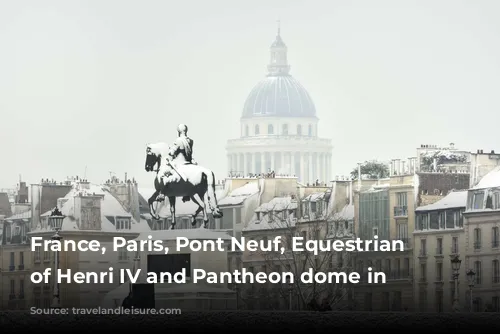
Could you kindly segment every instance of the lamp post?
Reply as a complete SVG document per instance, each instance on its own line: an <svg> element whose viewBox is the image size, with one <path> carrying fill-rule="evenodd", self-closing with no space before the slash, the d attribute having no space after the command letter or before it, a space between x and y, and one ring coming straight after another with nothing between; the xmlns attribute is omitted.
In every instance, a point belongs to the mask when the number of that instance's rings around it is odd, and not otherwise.
<svg viewBox="0 0 500 334"><path fill-rule="evenodd" d="M458 256L455 256L451 261L452 268L453 272L453 276L455 287L454 292L453 311L457 313L460 309L459 304L458 283L459 273L461 265L461 261Z"/></svg>
<svg viewBox="0 0 500 334"><path fill-rule="evenodd" d="M293 283L290 282L288 285L289 299L289 310L292 311L293 309L293 287L294 289Z"/></svg>
<svg viewBox="0 0 500 334"><path fill-rule="evenodd" d="M236 310L240 309L239 308L239 287L237 281L236 282L238 275L235 273L233 273L233 275L232 280L233 278L232 285L234 292L235 290L236 304Z"/></svg>
<svg viewBox="0 0 500 334"><path fill-rule="evenodd" d="M475 276L476 274L474 270L470 269L466 272L466 274L468 282L469 292L470 312L473 312L473 303L472 290L474 286L475 282Z"/></svg>
<svg viewBox="0 0 500 334"><path fill-rule="evenodd" d="M49 218L49 226L56 231L54 235L50 238L54 241L59 242L62 238L59 233L62 227L62 224L65 217L59 210L56 206L52 212ZM60 299L60 286L57 279L57 274L59 267L59 251L55 251L55 264L54 281L54 285L53 300L51 306L53 308L61 308Z"/></svg>

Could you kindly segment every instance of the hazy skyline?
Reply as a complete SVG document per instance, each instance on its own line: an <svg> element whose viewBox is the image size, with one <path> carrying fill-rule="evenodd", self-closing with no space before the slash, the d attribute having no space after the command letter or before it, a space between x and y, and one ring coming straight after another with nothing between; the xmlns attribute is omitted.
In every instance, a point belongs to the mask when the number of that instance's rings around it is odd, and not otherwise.
<svg viewBox="0 0 500 334"><path fill-rule="evenodd" d="M144 172L145 143L162 141L170 143L175 139L177 123L189 125L189 135L195 140L194 157L199 163L213 170L219 180L227 176L226 140L240 136L239 121L245 99L255 84L265 76L270 46L276 34L276 21L281 20L281 34L287 46L291 73L310 93L320 118L319 136L333 139L333 174L348 174L358 162L374 159L406 158L415 155L415 148L421 144L446 145L453 141L458 149L500 149L497 138L500 103L497 97L500 86L499 1L295 1L232 1L0 1L0 111L2 128L0 132L2 165L0 177L0 188L15 186L21 173L27 183L36 183L42 178L63 179L67 176L85 174L90 181L98 183L108 179L110 170L122 178L125 172L145 187L150 187L154 175Z"/></svg>

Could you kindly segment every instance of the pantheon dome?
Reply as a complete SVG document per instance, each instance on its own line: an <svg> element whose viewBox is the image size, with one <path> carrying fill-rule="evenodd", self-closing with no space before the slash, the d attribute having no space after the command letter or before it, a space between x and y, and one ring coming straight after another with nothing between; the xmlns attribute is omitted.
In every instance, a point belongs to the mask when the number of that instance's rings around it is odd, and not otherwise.
<svg viewBox="0 0 500 334"><path fill-rule="evenodd" d="M241 138L229 140L227 146L229 175L234 177L268 173L273 170L276 175L295 176L303 183L322 182L329 182L330 178L332 145L331 140L318 137L317 129L318 121L316 114L316 108L310 95L301 83L290 74L290 67L288 63L288 50L278 29L277 35L270 48L270 61L267 75L252 88L244 104L241 120Z"/></svg>

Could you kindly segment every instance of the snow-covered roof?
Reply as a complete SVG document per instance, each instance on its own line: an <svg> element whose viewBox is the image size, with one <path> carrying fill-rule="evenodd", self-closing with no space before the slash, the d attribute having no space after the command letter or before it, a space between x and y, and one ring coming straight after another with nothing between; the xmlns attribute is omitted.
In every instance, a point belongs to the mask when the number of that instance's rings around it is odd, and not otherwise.
<svg viewBox="0 0 500 334"><path fill-rule="evenodd" d="M8 221L11 220L28 219L29 219L32 217L31 212L31 210L26 211L22 212L13 215L6 218L4 219Z"/></svg>
<svg viewBox="0 0 500 334"><path fill-rule="evenodd" d="M473 187L473 189L482 189L489 188L500 187L500 166L497 166L483 177L476 186Z"/></svg>
<svg viewBox="0 0 500 334"><path fill-rule="evenodd" d="M282 211L285 210L293 210L297 208L297 202L290 197L275 197L270 201L259 206L255 211L256 212Z"/></svg>
<svg viewBox="0 0 500 334"><path fill-rule="evenodd" d="M105 232L138 233L151 230L146 220L137 221L132 217L130 213L126 211L116 198L111 194L106 186L90 184L83 189L78 183L74 183L72 190L63 198L66 200L60 209L61 213L65 216L61 230L64 231L79 231L75 216L75 197L83 195L84 196L97 195L101 197L101 231ZM131 220L131 230L118 230L110 219L114 220L115 217L129 217ZM39 225L31 232L42 232L52 230L48 227ZM44 217L50 216L51 210L40 215ZM93 230L87 232L96 232Z"/></svg>
<svg viewBox="0 0 500 334"><path fill-rule="evenodd" d="M354 218L354 205L352 204L347 204L338 212L333 214L333 219L336 220L353 220Z"/></svg>
<svg viewBox="0 0 500 334"><path fill-rule="evenodd" d="M243 186L238 188L234 190L227 196L223 198L218 201L219 205L237 205L241 204L249 197L259 192L259 185L255 182L249 182Z"/></svg>
<svg viewBox="0 0 500 334"><path fill-rule="evenodd" d="M289 214L285 214L286 219L283 219L282 213L278 212L286 209L293 210L297 208L297 202L290 197L276 197L269 202L262 205L254 211L257 212L265 212L274 211L275 213L272 217L268 214L260 215L255 214L252 218L247 227L242 230L245 231L253 231L271 229L280 229L289 228L295 226L295 217L293 213Z"/></svg>
<svg viewBox="0 0 500 334"><path fill-rule="evenodd" d="M313 193L309 195L302 199L302 202L306 202L308 201L313 202L318 201L324 199L326 192L316 192L318 193Z"/></svg>
<svg viewBox="0 0 500 334"><path fill-rule="evenodd" d="M441 210L453 208L459 208L466 207L467 200L467 196L468 190L463 190L461 191L453 191L443 198L435 203L419 207L415 210L416 212L423 211L428 211Z"/></svg>
<svg viewBox="0 0 500 334"><path fill-rule="evenodd" d="M216 231L202 227L194 229L185 229L163 230L159 230L141 233L135 240L148 240L150 235L153 240L161 240L165 241L170 240L175 240L179 237L185 237L189 239L198 240L211 240L219 238L223 240L230 240L231 237L225 232L221 231Z"/></svg>

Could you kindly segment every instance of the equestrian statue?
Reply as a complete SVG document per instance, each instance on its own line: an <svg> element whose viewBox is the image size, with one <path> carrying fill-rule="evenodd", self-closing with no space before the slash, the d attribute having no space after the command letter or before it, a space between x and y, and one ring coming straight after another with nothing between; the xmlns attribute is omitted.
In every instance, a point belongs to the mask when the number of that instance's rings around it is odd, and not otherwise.
<svg viewBox="0 0 500 334"><path fill-rule="evenodd" d="M177 129L178 136L172 146L164 143L147 144L146 155L145 170L148 172L156 172L156 177L154 181L155 193L149 198L148 203L152 217L157 220L161 219L154 207L154 202L163 202L167 197L169 201L172 222L171 229L174 229L176 224L175 211L176 197L182 197L183 202L191 201L199 206L191 218L192 227L196 226L196 218L199 213L203 211L204 228L207 228L209 220L208 216L207 207L210 209L211 213L214 218L222 218L222 213L218 206L215 190L215 176L212 171L197 164L193 158L193 140L187 136L188 128L185 124L180 124Z"/></svg>

